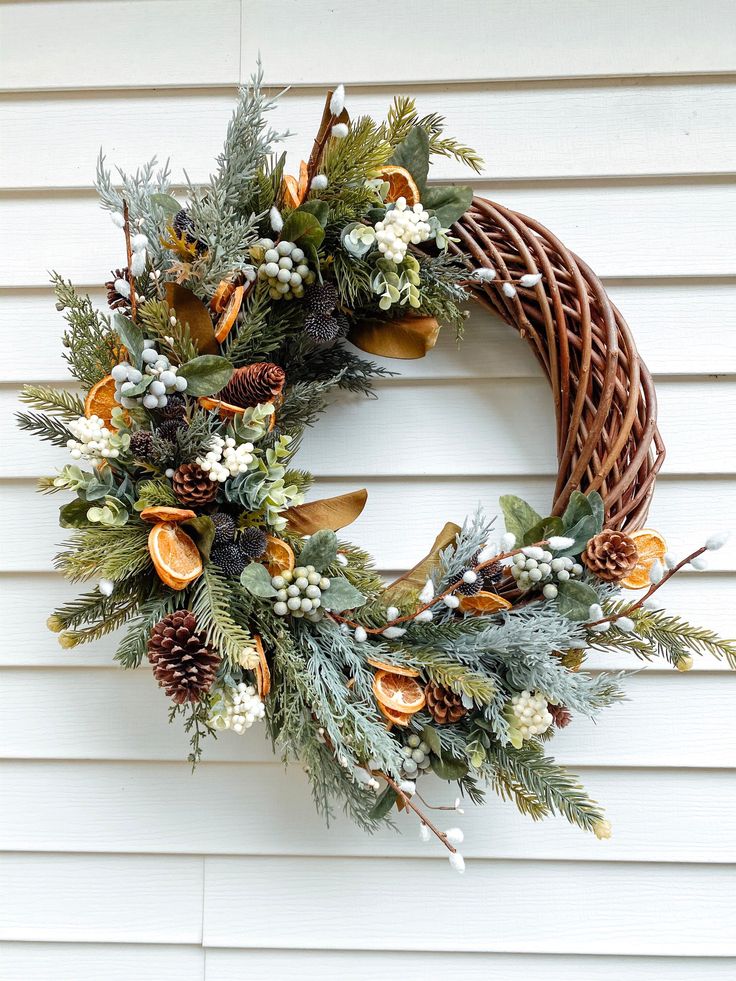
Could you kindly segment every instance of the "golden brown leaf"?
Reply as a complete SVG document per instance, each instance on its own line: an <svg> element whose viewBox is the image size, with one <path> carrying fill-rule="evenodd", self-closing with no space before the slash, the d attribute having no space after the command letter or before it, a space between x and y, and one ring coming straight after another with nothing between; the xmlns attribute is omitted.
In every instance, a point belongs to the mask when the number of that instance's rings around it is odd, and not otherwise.
<svg viewBox="0 0 736 981"><path fill-rule="evenodd" d="M461 531L461 527L452 522L447 522L437 537L429 553L409 571L386 588L381 597L385 603L398 603L404 598L420 591L424 586L430 574L437 564L440 552L455 542L457 534Z"/></svg>
<svg viewBox="0 0 736 981"><path fill-rule="evenodd" d="M293 507L283 512L289 523L289 531L301 535L313 534L322 529L336 531L354 522L364 509L367 499L367 490L361 489L349 493Z"/></svg>
<svg viewBox="0 0 736 981"><path fill-rule="evenodd" d="M188 324L192 339L196 345L200 354L218 354L219 350L211 317L207 308L203 302L184 286L170 282L166 284L167 305L175 310L177 317L182 324Z"/></svg>
<svg viewBox="0 0 736 981"><path fill-rule="evenodd" d="M460 596L460 610L466 613L479 614L489 614L512 608L512 604L504 598L494 593L482 591L473 596Z"/></svg>
<svg viewBox="0 0 736 981"><path fill-rule="evenodd" d="M395 320L363 322L351 328L348 338L355 346L369 354L398 359L417 359L425 356L435 345L439 334L440 326L434 317L407 317Z"/></svg>

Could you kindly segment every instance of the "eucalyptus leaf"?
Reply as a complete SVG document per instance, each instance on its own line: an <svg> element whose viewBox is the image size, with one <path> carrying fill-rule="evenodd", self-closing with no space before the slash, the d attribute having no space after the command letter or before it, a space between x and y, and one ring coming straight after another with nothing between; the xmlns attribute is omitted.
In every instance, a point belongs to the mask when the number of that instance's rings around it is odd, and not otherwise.
<svg viewBox="0 0 736 981"><path fill-rule="evenodd" d="M144 341L143 334L135 323L129 318L118 312L113 314L112 322L113 327L128 352L128 360L138 368L141 363L141 358L144 347Z"/></svg>
<svg viewBox="0 0 736 981"><path fill-rule="evenodd" d="M558 584L557 606L560 613L573 621L584 621L588 619L590 606L599 601L598 594L591 586L578 580L571 579Z"/></svg>
<svg viewBox="0 0 736 981"><path fill-rule="evenodd" d="M422 201L424 201L425 190L429 169L429 137L425 129L419 126L414 126L403 141L398 145L389 161L390 164L401 166L411 174L419 189Z"/></svg>
<svg viewBox="0 0 736 981"><path fill-rule="evenodd" d="M516 537L517 542L521 544L527 531L542 520L542 516L537 513L529 504L522 499L514 495L503 495L499 501L505 520L506 529Z"/></svg>
<svg viewBox="0 0 736 981"><path fill-rule="evenodd" d="M385 817L390 811L396 803L398 796L395 790L389 785L378 798L369 814L370 819L378 821Z"/></svg>
<svg viewBox="0 0 736 981"><path fill-rule="evenodd" d="M442 748L439 735L436 729L428 724L423 727L421 735L422 740L430 747L431 752L438 756L441 756Z"/></svg>
<svg viewBox="0 0 736 981"><path fill-rule="evenodd" d="M366 597L346 579L341 577L331 578L329 590L323 591L321 600L323 609L339 612L346 610L351 610L363 605L366 601Z"/></svg>
<svg viewBox="0 0 736 981"><path fill-rule="evenodd" d="M605 517L605 506L602 497L598 491L592 491L586 496L596 523L594 535L600 533L604 527Z"/></svg>
<svg viewBox="0 0 736 981"><path fill-rule="evenodd" d="M334 531L323 529L313 534L302 550L299 559L299 566L313 565L317 571L321 572L334 563L337 553L338 541Z"/></svg>
<svg viewBox="0 0 736 981"><path fill-rule="evenodd" d="M245 567L241 575L241 583L245 589L258 598L271 599L275 597L277 592L271 583L271 577L267 569L259 563L253 562Z"/></svg>
<svg viewBox="0 0 736 981"><path fill-rule="evenodd" d="M470 207L473 197L473 189L468 186L443 186L430 186L422 193L422 203L425 208L434 211L442 227L447 228L459 219Z"/></svg>
<svg viewBox="0 0 736 981"><path fill-rule="evenodd" d="M468 742L466 749L469 755L471 765L475 768L480 767L486 760L487 756L485 748L479 740L475 740L469 743Z"/></svg>
<svg viewBox="0 0 736 981"><path fill-rule="evenodd" d="M159 207L172 217L181 210L181 204L171 195L163 193L156 193L151 195L149 199L151 203Z"/></svg>
<svg viewBox="0 0 736 981"><path fill-rule="evenodd" d="M187 395L199 397L212 395L222 390L229 381L234 371L232 363L226 358L215 355L201 355L180 366L177 374L187 380Z"/></svg>
<svg viewBox="0 0 736 981"><path fill-rule="evenodd" d="M465 762L452 757L444 758L432 754L431 761L431 767L434 773L442 779L447 780L459 780L467 774L468 770L468 766Z"/></svg>
<svg viewBox="0 0 736 981"><path fill-rule="evenodd" d="M575 540L572 545L565 551L554 553L559 556L570 556L579 555L583 550L588 542L597 532L597 522L592 513L584 516L574 525L564 531L564 535Z"/></svg>
<svg viewBox="0 0 736 981"><path fill-rule="evenodd" d="M84 489L84 496L87 502L91 502L102 499L108 495L110 491L110 485L93 477L88 483Z"/></svg>
<svg viewBox="0 0 736 981"><path fill-rule="evenodd" d="M522 544L526 545L530 545L554 536L565 534L565 528L562 519L556 516L550 516L543 519L529 529L528 529L523 538Z"/></svg>

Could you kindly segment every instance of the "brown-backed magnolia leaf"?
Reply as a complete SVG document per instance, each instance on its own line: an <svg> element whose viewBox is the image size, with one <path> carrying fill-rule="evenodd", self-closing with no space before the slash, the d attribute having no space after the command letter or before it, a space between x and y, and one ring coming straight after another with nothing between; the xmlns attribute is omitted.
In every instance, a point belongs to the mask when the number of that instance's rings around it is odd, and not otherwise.
<svg viewBox="0 0 736 981"><path fill-rule="evenodd" d="M205 304L188 289L176 283L167 282L166 287L166 294L169 307L175 310L177 318L181 323L189 326L191 336L198 349L200 354L219 354L219 349L211 316Z"/></svg>
<svg viewBox="0 0 736 981"><path fill-rule="evenodd" d="M508 600L494 593L482 591L472 596L462 596L460 599L460 609L465 613L471 613L476 615L491 614L504 610L510 609L512 605Z"/></svg>
<svg viewBox="0 0 736 981"><path fill-rule="evenodd" d="M299 535L310 535L324 529L337 531L355 521L364 509L367 499L367 490L361 489L349 493L289 508L282 514L288 521L289 531Z"/></svg>
<svg viewBox="0 0 736 981"><path fill-rule="evenodd" d="M380 598L387 604L392 603L398 604L404 598L422 590L430 574L437 564L440 552L455 543L456 537L461 530L460 526L452 522L447 522L435 540L429 553L408 572L386 588Z"/></svg>
<svg viewBox="0 0 736 981"><path fill-rule="evenodd" d="M352 327L348 336L349 341L362 350L369 354L397 359L416 359L424 357L435 345L439 334L440 326L436 319L430 316L420 317L407 317L395 320L363 322Z"/></svg>

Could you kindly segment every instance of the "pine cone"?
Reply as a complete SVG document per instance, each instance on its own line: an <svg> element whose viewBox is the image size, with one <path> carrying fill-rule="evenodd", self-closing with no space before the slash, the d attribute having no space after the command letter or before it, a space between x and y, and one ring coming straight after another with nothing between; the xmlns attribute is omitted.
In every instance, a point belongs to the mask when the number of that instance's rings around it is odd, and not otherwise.
<svg viewBox="0 0 736 981"><path fill-rule="evenodd" d="M171 442L175 441L176 434L180 429L187 428L187 424L183 419L177 418L169 419L161 423L156 429L156 434L163 439Z"/></svg>
<svg viewBox="0 0 736 981"><path fill-rule="evenodd" d="M253 527L244 530L240 536L239 541L239 545L241 549L248 558L252 560L257 560L265 553L268 543L266 534L262 529Z"/></svg>
<svg viewBox="0 0 736 981"><path fill-rule="evenodd" d="M239 407L246 408L269 402L281 394L285 384L286 378L284 371L280 366L267 362L260 362L236 369L229 383L218 394L218 398L225 402Z"/></svg>
<svg viewBox="0 0 736 981"><path fill-rule="evenodd" d="M236 524L231 515L223 512L218 512L210 516L215 528L215 534L213 542L214 545L222 545L230 543L234 540L236 529Z"/></svg>
<svg viewBox="0 0 736 981"><path fill-rule="evenodd" d="M462 702L461 696L443 686L429 683L425 689L427 710L437 724L449 724L457 722L466 715L467 711Z"/></svg>
<svg viewBox="0 0 736 981"><path fill-rule="evenodd" d="M314 312L306 315L304 322L304 329L306 334L314 341L318 343L326 343L334 340L339 336L341 328L340 324L336 318L328 314Z"/></svg>
<svg viewBox="0 0 736 981"><path fill-rule="evenodd" d="M196 250L199 255L207 250L207 244L196 236L194 222L186 209L180 209L176 214L173 220L172 225L173 229L180 238L185 240L189 245L196 244Z"/></svg>
<svg viewBox="0 0 736 981"><path fill-rule="evenodd" d="M569 725L572 719L572 716L568 708L562 705L556 705L549 703L548 704L547 708L553 719L555 727L562 729Z"/></svg>
<svg viewBox="0 0 736 981"><path fill-rule="evenodd" d="M159 410L159 415L162 420L183 420L186 414L186 399L181 394L173 393L167 396L168 400L166 406Z"/></svg>
<svg viewBox="0 0 736 981"><path fill-rule="evenodd" d="M498 584L504 576L504 569L500 562L497 562L484 568L479 571L479 576L482 580L482 589L488 591L495 591ZM479 563L480 550L473 558L472 563L474 567Z"/></svg>
<svg viewBox="0 0 736 981"><path fill-rule="evenodd" d="M338 293L336 287L331 282L325 282L321 283L315 283L306 288L304 295L304 303L307 310L313 313L328 315L332 314L337 304L338 298Z"/></svg>
<svg viewBox="0 0 736 981"><path fill-rule="evenodd" d="M213 547L210 554L210 558L212 562L219 566L226 576L233 578L239 578L242 572L249 560L247 555L235 542L231 542Z"/></svg>
<svg viewBox="0 0 736 981"><path fill-rule="evenodd" d="M478 573L476 579L472 582L464 582L454 591L465 596L472 596L476 595L483 590L484 586L483 578L481 573ZM467 569L463 572L471 570Z"/></svg>
<svg viewBox="0 0 736 981"><path fill-rule="evenodd" d="M154 676L167 695L178 704L199 701L213 684L220 659L218 653L208 646L202 633L197 632L197 619L191 611L184 609L174 612L157 623L152 629L148 644L148 657L153 667Z"/></svg>
<svg viewBox="0 0 736 981"><path fill-rule="evenodd" d="M219 486L218 482L210 479L209 475L195 463L185 463L177 468L172 479L173 491L180 502L187 506L201 506L209 503L215 499Z"/></svg>
<svg viewBox="0 0 736 981"><path fill-rule="evenodd" d="M628 575L634 568L638 561L638 551L635 543L629 536L622 532L611 530L604 530L589 540L580 558L587 569L600 579L610 582L618 581Z"/></svg>
<svg viewBox="0 0 736 981"><path fill-rule="evenodd" d="M155 455L153 451L153 434L147 430L138 430L131 435L129 447L131 453L134 458L149 463L155 463Z"/></svg>
<svg viewBox="0 0 736 981"><path fill-rule="evenodd" d="M128 267L121 269L116 269L111 271L111 279L105 283L107 291L107 301L110 308L114 310L119 310L124 313L129 312L130 308L129 288L128 294L122 293L117 288L116 283L121 280L128 284Z"/></svg>

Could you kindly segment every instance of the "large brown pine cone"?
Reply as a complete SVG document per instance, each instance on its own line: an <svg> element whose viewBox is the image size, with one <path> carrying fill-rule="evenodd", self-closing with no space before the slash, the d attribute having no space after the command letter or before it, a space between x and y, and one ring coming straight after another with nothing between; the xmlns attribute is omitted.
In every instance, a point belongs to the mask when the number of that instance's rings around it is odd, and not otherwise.
<svg viewBox="0 0 736 981"><path fill-rule="evenodd" d="M211 480L208 474L195 463L185 463L178 467L173 476L172 481L173 490L177 498L181 503L192 507L205 505L214 500L217 494L219 485L217 481Z"/></svg>
<svg viewBox="0 0 736 981"><path fill-rule="evenodd" d="M634 568L638 561L638 551L635 543L629 536L622 532L611 530L604 530L589 540L581 557L583 564L595 575L602 580L610 582L618 581L628 575Z"/></svg>
<svg viewBox="0 0 736 981"><path fill-rule="evenodd" d="M217 652L207 645L204 635L197 631L197 619L191 611L182 608L165 617L153 627L148 644L148 657L153 667L153 674L159 684L177 704L199 701L213 684L220 658Z"/></svg>
<svg viewBox="0 0 736 981"><path fill-rule="evenodd" d="M456 722L466 715L467 711L462 702L461 696L443 686L429 683L425 689L427 710L438 724L448 724Z"/></svg>
<svg viewBox="0 0 736 981"><path fill-rule="evenodd" d="M262 362L235 369L232 377L228 384L219 392L217 397L228 404L245 408L272 401L282 392L285 384L286 378L283 368L273 363Z"/></svg>

